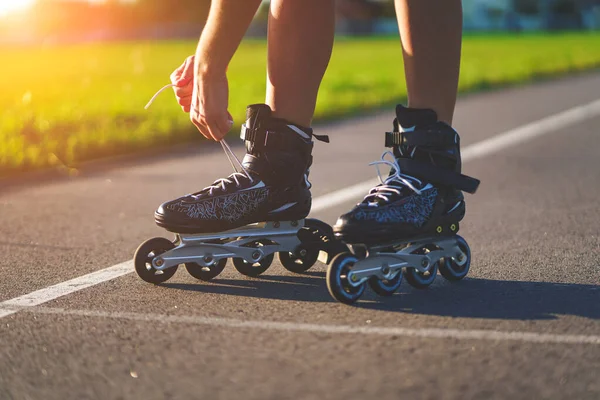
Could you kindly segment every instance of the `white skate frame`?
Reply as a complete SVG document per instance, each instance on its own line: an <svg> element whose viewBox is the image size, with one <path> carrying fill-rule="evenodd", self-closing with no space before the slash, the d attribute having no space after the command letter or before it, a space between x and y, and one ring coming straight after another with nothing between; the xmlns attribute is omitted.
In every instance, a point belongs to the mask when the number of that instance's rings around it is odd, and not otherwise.
<svg viewBox="0 0 600 400"><path fill-rule="evenodd" d="M443 238L437 237L433 237L410 242L404 247L395 252L383 251L380 252L376 249L383 249L382 246L373 247L369 248L369 253L367 257L356 262L352 268L347 274L347 281L350 286L357 287L367 281L370 277L375 276L383 280L390 280L396 277L401 272L403 268L414 268L422 273L427 272L435 263L440 261L443 257L450 257L460 266L464 265L467 261L467 255L459 248L457 239L453 237ZM440 248L431 251L426 254L409 254L423 247L432 244Z"/></svg>
<svg viewBox="0 0 600 400"><path fill-rule="evenodd" d="M298 231L304 227L304 220L293 221L262 222L245 226L241 228L216 233L196 234L177 234L176 247L152 259L152 267L159 271L164 270L183 263L196 263L203 267L210 267L222 259L231 258L241 258L250 263L258 262L267 256L276 252L288 251L292 252L302 243L298 237ZM258 247L244 247L257 239L267 240L276 244L268 244ZM205 243L209 240L232 240L225 243Z"/></svg>

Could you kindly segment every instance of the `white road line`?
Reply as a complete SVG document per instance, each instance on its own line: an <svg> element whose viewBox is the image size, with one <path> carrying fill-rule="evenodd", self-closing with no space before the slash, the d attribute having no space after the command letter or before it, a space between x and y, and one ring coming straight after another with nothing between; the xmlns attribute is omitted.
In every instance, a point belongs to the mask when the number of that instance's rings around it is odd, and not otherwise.
<svg viewBox="0 0 600 400"><path fill-rule="evenodd" d="M562 129L600 114L600 99L585 105L578 106L509 131L497 135L493 137L466 147L462 151L463 161L467 161L477 159L540 136ZM33 307L92 286L108 281L133 272L132 260L104 269L15 298L0 303L0 318L8 316L17 312L19 307ZM370 180L319 197L314 199L311 210L313 213L342 204L353 199L360 199L373 185L376 181Z"/></svg>
<svg viewBox="0 0 600 400"><path fill-rule="evenodd" d="M376 179L370 179L372 180L365 181L318 197L313 199L311 209L311 213L317 212L340 205L352 200L360 200L367 194L369 190L380 182Z"/></svg>
<svg viewBox="0 0 600 400"><path fill-rule="evenodd" d="M99 318L122 319L132 321L139 321L165 323L178 323L217 326L229 328L254 329L296 332L343 334L356 334L390 336L399 336L425 338L471 340L509 341L541 343L600 345L600 336L588 335L558 334L516 331L470 330L438 328L414 328L338 325L328 325L301 323L252 320L242 320L214 317L190 316L181 316L124 312L111 312L88 310L73 310L69 309L40 307L26 311L38 314L66 315Z"/></svg>
<svg viewBox="0 0 600 400"><path fill-rule="evenodd" d="M6 308L2 308L0 305L0 319L7 316L11 315L17 312L18 310L14 311L16 310Z"/></svg>
<svg viewBox="0 0 600 400"><path fill-rule="evenodd" d="M22 308L27 307L33 307L92 286L108 281L133 272L133 261L131 260L86 275L45 288L0 303L0 318L16 313Z"/></svg>
<svg viewBox="0 0 600 400"><path fill-rule="evenodd" d="M462 160L465 162L481 158L535 138L567 127L593 117L600 115L600 99L590 103L572 108L562 112L499 134L490 138L466 147L461 152ZM375 178L313 199L311 210L313 213L345 203L354 199L358 200L365 196L372 187L379 182Z"/></svg>

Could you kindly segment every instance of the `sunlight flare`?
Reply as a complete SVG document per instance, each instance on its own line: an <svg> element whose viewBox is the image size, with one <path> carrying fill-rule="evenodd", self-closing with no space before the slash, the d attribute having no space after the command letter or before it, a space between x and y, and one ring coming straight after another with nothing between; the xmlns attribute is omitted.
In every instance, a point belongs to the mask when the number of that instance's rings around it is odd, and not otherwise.
<svg viewBox="0 0 600 400"><path fill-rule="evenodd" d="M20 11L24 11L29 8L34 4L35 0L0 0L0 18L8 15L12 13L15 13Z"/></svg>

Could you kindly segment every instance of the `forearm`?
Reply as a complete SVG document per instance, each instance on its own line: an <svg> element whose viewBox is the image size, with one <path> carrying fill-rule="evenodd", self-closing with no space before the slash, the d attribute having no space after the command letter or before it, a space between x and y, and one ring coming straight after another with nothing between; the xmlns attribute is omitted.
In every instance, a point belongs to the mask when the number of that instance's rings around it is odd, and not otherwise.
<svg viewBox="0 0 600 400"><path fill-rule="evenodd" d="M236 51L261 3L261 0L212 0L208 20L201 35L196 53L196 73L223 73Z"/></svg>

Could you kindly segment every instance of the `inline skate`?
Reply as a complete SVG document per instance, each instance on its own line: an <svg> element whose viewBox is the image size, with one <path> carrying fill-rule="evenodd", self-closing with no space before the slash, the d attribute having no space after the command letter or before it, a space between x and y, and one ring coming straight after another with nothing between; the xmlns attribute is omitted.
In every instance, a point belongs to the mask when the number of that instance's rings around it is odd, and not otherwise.
<svg viewBox="0 0 600 400"><path fill-rule="evenodd" d="M234 173L199 191L162 204L155 212L155 223L176 235L174 242L161 237L148 240L137 249L134 259L136 272L145 282L162 283L171 278L182 263L190 275L205 282L213 279L224 270L228 257L232 259L234 267L244 275L255 277L268 270L277 252L282 265L291 272L301 273L312 267L319 257L325 263L346 247L334 238L333 230L327 223L314 219L307 219L311 206L309 168L312 163L313 138L328 142L328 137L315 135L311 129L298 126L272 116L272 111L265 103L247 107L247 119L242 128L241 137L245 142L247 153L241 162L223 139L221 144L234 169Z"/></svg>
<svg viewBox="0 0 600 400"><path fill-rule="evenodd" d="M360 298L368 284L375 293L382 296L391 296L400 286L404 277L415 288L423 289L432 284L438 272L449 281L457 281L463 279L469 271L471 258L470 248L465 240L458 235L459 225L465 214L465 205L463 191L475 194L480 182L476 179L461 174L460 139L458 133L448 125L438 120L435 111L427 109L412 109L397 105L392 131L385 134L385 146L393 150L383 152L381 160L370 164L376 166L381 183L370 190L361 203L357 204L351 211L341 216L333 228L336 237L349 246L350 252L343 252L332 259L327 271L327 286L331 295L340 302L351 304ZM391 167L389 175L383 180L379 170L380 163Z"/></svg>

